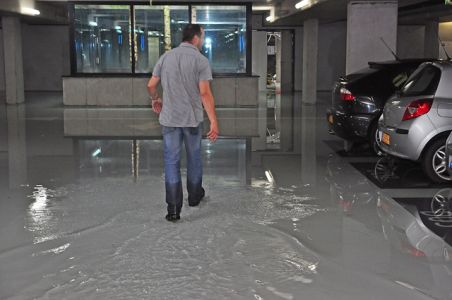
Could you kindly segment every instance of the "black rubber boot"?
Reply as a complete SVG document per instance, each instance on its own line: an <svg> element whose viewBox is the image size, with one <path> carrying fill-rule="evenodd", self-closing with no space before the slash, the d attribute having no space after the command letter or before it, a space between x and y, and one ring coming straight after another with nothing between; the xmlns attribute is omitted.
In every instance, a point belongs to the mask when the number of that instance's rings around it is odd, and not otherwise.
<svg viewBox="0 0 452 300"><path fill-rule="evenodd" d="M176 214L167 214L169 215L165 215L167 216L165 217L167 221L172 222L176 222L180 220L180 215Z"/></svg>
<svg viewBox="0 0 452 300"><path fill-rule="evenodd" d="M166 196L167 208L168 214L166 218L169 221L175 221L180 219L180 215L183 203L183 198L182 185L180 181L179 183L171 184L165 183L166 189Z"/></svg>
<svg viewBox="0 0 452 300"><path fill-rule="evenodd" d="M204 188L201 187L201 191L200 194L196 200L194 199L192 199L189 195L188 202L189 206L191 207L195 207L199 205L202 200L203 200L205 196L205 192Z"/></svg>

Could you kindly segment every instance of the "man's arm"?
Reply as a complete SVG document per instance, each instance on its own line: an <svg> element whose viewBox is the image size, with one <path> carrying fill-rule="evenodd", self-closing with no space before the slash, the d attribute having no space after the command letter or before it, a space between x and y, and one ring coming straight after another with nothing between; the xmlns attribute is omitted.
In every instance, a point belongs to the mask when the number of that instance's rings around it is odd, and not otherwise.
<svg viewBox="0 0 452 300"><path fill-rule="evenodd" d="M205 110L206 110L208 117L210 121L210 130L207 135L209 139L213 142L217 140L219 133L218 123L215 108L214 98L211 91L210 86L210 80L202 80L199 82L199 86L201 98Z"/></svg>
<svg viewBox="0 0 452 300"><path fill-rule="evenodd" d="M160 81L160 77L154 76L152 76L148 83L147 87L149 95L151 96L152 102L152 107L155 113L160 113L162 109L162 101L158 93L158 89L157 88Z"/></svg>

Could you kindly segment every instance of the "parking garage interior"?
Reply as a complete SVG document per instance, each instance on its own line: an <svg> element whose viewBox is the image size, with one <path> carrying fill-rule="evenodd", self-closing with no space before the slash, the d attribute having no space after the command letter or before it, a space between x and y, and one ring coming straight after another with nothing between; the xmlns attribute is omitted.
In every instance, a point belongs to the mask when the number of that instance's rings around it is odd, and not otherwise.
<svg viewBox="0 0 452 300"><path fill-rule="evenodd" d="M445 141L452 129L430 130L423 155L417 160L403 158L387 145L396 142L395 131L409 130L402 126L379 134L380 151L375 151L368 141L343 139L334 128L337 116L326 115L335 105L335 96L356 104L361 96L338 87L343 82L395 64L418 63L409 72L397 73L389 82L397 85L384 100L392 104L406 93L425 68L437 68L441 74L427 102L434 109L437 102L448 104L447 78L452 52L452 3L447 0L301 0L206 1L24 0L1 0L0 13L0 299L347 299L452 299L452 176L433 181L421 161L429 147L440 138ZM206 32L202 53L209 61L213 74L212 87L221 135L216 143L202 140L205 198L199 207L188 207L186 194L180 223L165 222L165 188L162 133L157 114L152 112L146 86L159 56L180 45L182 28L188 24L201 24ZM385 104L373 124L384 131L391 113ZM417 120L428 117L414 115L416 111L401 107ZM182 176L186 178L186 158L182 158ZM409 132L422 132L421 124Z"/></svg>

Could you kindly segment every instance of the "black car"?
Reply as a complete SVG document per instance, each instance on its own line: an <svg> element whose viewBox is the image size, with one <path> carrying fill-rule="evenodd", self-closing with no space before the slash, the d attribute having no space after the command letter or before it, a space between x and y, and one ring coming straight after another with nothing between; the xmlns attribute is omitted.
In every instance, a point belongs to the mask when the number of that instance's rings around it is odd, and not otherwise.
<svg viewBox="0 0 452 300"><path fill-rule="evenodd" d="M349 142L348 146L358 142L369 142L371 149L376 153L380 152L375 137L377 129L377 123L387 99L400 88L421 63L428 61L432 61L432 59L410 59L406 60L399 60L375 63L369 63L369 67L341 78L335 84L332 94L332 107L327 110L327 119L331 133L336 135Z"/></svg>

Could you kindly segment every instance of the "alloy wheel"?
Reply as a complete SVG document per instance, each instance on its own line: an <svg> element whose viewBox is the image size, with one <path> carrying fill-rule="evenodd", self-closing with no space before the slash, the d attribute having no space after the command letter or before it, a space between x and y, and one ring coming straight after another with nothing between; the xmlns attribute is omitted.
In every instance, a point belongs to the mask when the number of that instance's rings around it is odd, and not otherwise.
<svg viewBox="0 0 452 300"><path fill-rule="evenodd" d="M444 180L451 181L452 179L450 175L448 173L447 166L446 151L445 145L441 147L435 152L435 153L432 160L432 166L437 176Z"/></svg>

